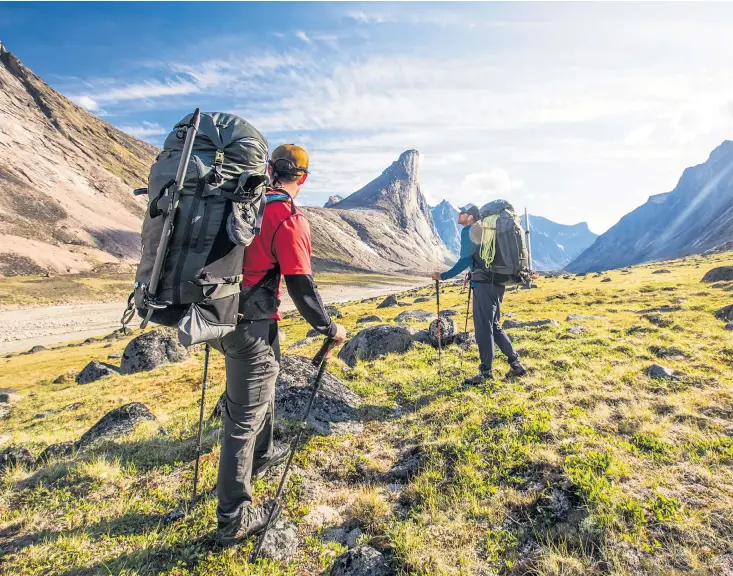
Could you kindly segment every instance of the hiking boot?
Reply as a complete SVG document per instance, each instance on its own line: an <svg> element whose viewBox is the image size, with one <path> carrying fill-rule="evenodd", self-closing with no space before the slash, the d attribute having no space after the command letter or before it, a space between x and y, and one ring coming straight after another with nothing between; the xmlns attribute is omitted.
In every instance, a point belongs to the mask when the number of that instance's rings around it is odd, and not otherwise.
<svg viewBox="0 0 733 576"><path fill-rule="evenodd" d="M271 500L265 504L256 506L250 505L244 509L242 516L238 522L234 522L222 528L217 528L216 539L220 546L225 547L233 545L238 543L253 535L257 534L265 528L271 510L275 506L275 510L272 519L273 524L278 519L281 513L281 508L277 501Z"/></svg>
<svg viewBox="0 0 733 576"><path fill-rule="evenodd" d="M267 460L261 464L254 463L252 477L254 479L258 479L264 476L269 469L282 463L289 457L290 451L289 445L274 446L273 455Z"/></svg>
<svg viewBox="0 0 733 576"><path fill-rule="evenodd" d="M493 381L494 379L493 372L481 372L477 375L464 380L464 384L471 386L481 385L489 381Z"/></svg>
<svg viewBox="0 0 733 576"><path fill-rule="evenodd" d="M510 363L510 369L511 375L518 377L524 376L527 372L525 368L518 359Z"/></svg>

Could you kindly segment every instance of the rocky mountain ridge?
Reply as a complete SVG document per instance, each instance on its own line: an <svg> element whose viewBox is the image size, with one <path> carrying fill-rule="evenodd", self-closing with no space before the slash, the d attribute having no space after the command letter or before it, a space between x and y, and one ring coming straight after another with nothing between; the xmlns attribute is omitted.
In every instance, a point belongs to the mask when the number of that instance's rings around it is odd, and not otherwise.
<svg viewBox="0 0 733 576"><path fill-rule="evenodd" d="M693 254L701 253L733 240L733 141L725 141L710 154L707 161L684 171L676 187L671 192L650 196L647 202L625 216L615 225L602 235L566 269L573 272L587 272L623 267L651 260L672 258Z"/></svg>
<svg viewBox="0 0 733 576"><path fill-rule="evenodd" d="M131 137L84 110L54 90L0 44L0 274L57 273L85 271L100 263L132 262L138 257L140 224L145 205L131 194L131 188L144 184L150 166L157 152L153 146Z"/></svg>

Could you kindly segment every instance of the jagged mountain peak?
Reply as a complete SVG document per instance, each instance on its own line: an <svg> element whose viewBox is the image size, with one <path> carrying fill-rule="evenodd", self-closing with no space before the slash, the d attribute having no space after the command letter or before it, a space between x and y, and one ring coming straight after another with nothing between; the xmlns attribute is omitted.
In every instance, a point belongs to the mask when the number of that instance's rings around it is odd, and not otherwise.
<svg viewBox="0 0 733 576"><path fill-rule="evenodd" d="M413 149L403 152L398 159L388 170L398 170L403 172L405 178L411 181L417 182L419 175L420 159L420 155L418 151Z"/></svg>

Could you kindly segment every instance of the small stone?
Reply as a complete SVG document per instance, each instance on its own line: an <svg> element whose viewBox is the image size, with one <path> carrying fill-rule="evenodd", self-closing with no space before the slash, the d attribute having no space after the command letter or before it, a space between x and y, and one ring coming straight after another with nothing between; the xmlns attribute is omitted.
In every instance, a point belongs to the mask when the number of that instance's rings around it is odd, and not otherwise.
<svg viewBox="0 0 733 576"><path fill-rule="evenodd" d="M606 318L603 316L591 316L580 314L571 314L567 316L566 321L575 321L598 320L602 320Z"/></svg>
<svg viewBox="0 0 733 576"><path fill-rule="evenodd" d="M654 379L674 379L676 378L673 371L666 367L657 364L653 364L645 370L646 375Z"/></svg>
<svg viewBox="0 0 733 576"><path fill-rule="evenodd" d="M364 329L358 333L345 344L339 352L338 357L351 367L355 367L358 361L367 361L376 359L388 353L404 353L409 349L412 343L412 336L409 331L402 327L398 326L381 325Z"/></svg>
<svg viewBox="0 0 733 576"><path fill-rule="evenodd" d="M402 312L395 317L394 321L398 323L409 321L419 321L431 319L435 318L435 314L432 312L424 310L410 310Z"/></svg>
<svg viewBox="0 0 733 576"><path fill-rule="evenodd" d="M667 274L671 273L671 271L667 269L659 269L654 271L653 270L652 274Z"/></svg>
<svg viewBox="0 0 733 576"><path fill-rule="evenodd" d="M336 306L332 305L327 305L325 306L325 310L329 315L330 317L339 319L342 318L342 314L338 308Z"/></svg>
<svg viewBox="0 0 733 576"><path fill-rule="evenodd" d="M348 533L346 529L341 527L334 527L326 529L322 532L321 537L324 542L331 542L341 544L345 544L346 538Z"/></svg>
<svg viewBox="0 0 733 576"><path fill-rule="evenodd" d="M553 319L541 319L543 320L529 321L523 321L505 320L502 326L504 329L508 329L530 327L534 327L551 326L556 327L560 325L560 323Z"/></svg>
<svg viewBox="0 0 733 576"><path fill-rule="evenodd" d="M74 450L74 442L60 442L49 446L42 452L37 461L45 463L53 459L62 458L72 455Z"/></svg>
<svg viewBox="0 0 733 576"><path fill-rule="evenodd" d="M47 348L41 345L36 345L31 348L26 354L34 354L42 351L46 351L48 349Z"/></svg>
<svg viewBox="0 0 733 576"><path fill-rule="evenodd" d="M390 295L381 302L377 307L378 308L383 308L396 307L398 306L398 302L395 296L394 295Z"/></svg>
<svg viewBox="0 0 733 576"><path fill-rule="evenodd" d="M603 283L611 282L612 281L611 278L607 277L605 278L604 278L600 281Z"/></svg>
<svg viewBox="0 0 733 576"><path fill-rule="evenodd" d="M380 316L376 315L370 315L358 319L355 324L360 324L378 322L383 322L383 320Z"/></svg>
<svg viewBox="0 0 733 576"><path fill-rule="evenodd" d="M447 309L445 310L441 310L440 315L442 317L446 318L454 316L458 314L459 313L455 310L451 309Z"/></svg>
<svg viewBox="0 0 733 576"><path fill-rule="evenodd" d="M262 545L261 554L263 557L282 562L291 560L296 552L298 547L297 530L293 523L281 517L277 521L269 530Z"/></svg>
<svg viewBox="0 0 733 576"><path fill-rule="evenodd" d="M569 328L568 327L567 332L574 335L578 335L583 333L587 331L586 327L580 326L573 326Z"/></svg>
<svg viewBox="0 0 733 576"><path fill-rule="evenodd" d="M467 350L472 346L478 345L477 343L474 332L461 332L456 334L453 340L453 344L459 345L462 349Z"/></svg>
<svg viewBox="0 0 733 576"><path fill-rule="evenodd" d="M432 299L428 297L418 297L420 298L416 298L414 301L415 304L427 302L430 302Z"/></svg>
<svg viewBox="0 0 733 576"><path fill-rule="evenodd" d="M321 528L325 526L330 526L341 523L343 521L338 511L326 505L320 505L313 508L303 517L303 521L307 524L316 528Z"/></svg>
<svg viewBox="0 0 733 576"><path fill-rule="evenodd" d="M724 329L728 331L733 331L733 322L729 322L725 327Z"/></svg>
<svg viewBox="0 0 733 576"><path fill-rule="evenodd" d="M352 548L356 547L358 539L362 536L363 533L361 529L355 528L348 533L345 538L345 544L348 548Z"/></svg>
<svg viewBox="0 0 733 576"><path fill-rule="evenodd" d="M32 454L27 448L20 446L12 446L0 452L0 471L1 471L10 466L24 465L28 468L35 466L35 459Z"/></svg>
<svg viewBox="0 0 733 576"><path fill-rule="evenodd" d="M330 576L392 576L395 572L390 568L389 564L382 554L372 547L367 545L363 545L352 549L337 558L332 567Z"/></svg>
<svg viewBox="0 0 733 576"><path fill-rule="evenodd" d="M117 352L115 353L111 353L108 355L108 359L119 359L122 357L122 353L121 352Z"/></svg>
<svg viewBox="0 0 733 576"><path fill-rule="evenodd" d="M654 314L646 314L641 316L651 323L661 328L665 328L673 325L674 323L673 321L661 315L661 314L656 313Z"/></svg>
<svg viewBox="0 0 733 576"><path fill-rule="evenodd" d="M76 377L76 384L87 384L96 381L100 379L119 374L116 367L94 360L88 364Z"/></svg>

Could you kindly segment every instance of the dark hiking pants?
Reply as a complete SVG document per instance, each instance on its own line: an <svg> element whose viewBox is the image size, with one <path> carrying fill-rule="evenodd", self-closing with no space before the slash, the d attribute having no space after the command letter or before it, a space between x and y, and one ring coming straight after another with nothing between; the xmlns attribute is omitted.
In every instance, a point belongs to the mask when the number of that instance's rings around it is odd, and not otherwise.
<svg viewBox="0 0 733 576"><path fill-rule="evenodd" d="M501 351L506 355L510 363L518 360L518 355L514 349L510 339L500 325L501 305L505 291L505 286L490 283L474 283L473 313L475 330L481 363L479 370L483 373L491 372L495 353L494 344L496 343Z"/></svg>
<svg viewBox="0 0 733 576"><path fill-rule="evenodd" d="M210 344L225 355L226 375L226 409L223 416L224 427L217 485L218 505L217 516L220 527L239 521L244 510L252 501L251 483L252 471L270 458L273 447L274 397L276 380L279 372L280 355L277 322L269 320L239 322L234 332Z"/></svg>

